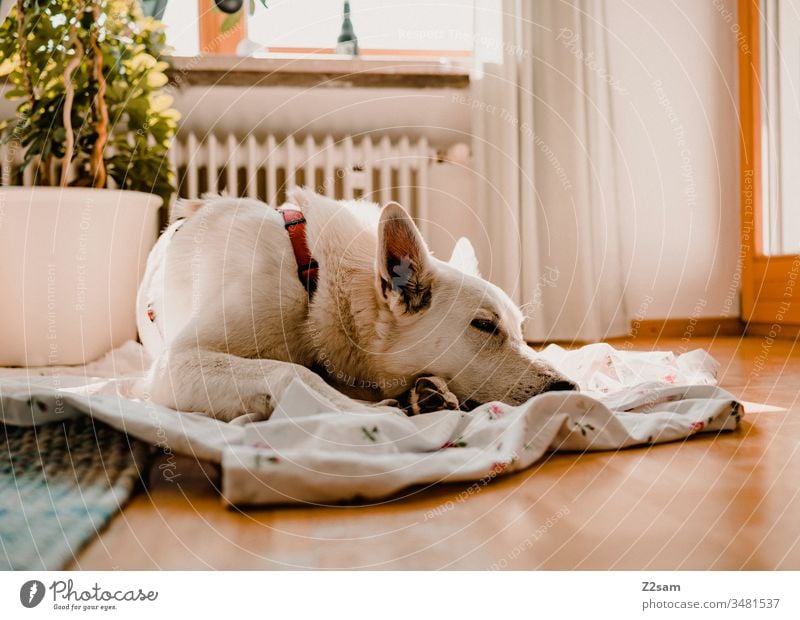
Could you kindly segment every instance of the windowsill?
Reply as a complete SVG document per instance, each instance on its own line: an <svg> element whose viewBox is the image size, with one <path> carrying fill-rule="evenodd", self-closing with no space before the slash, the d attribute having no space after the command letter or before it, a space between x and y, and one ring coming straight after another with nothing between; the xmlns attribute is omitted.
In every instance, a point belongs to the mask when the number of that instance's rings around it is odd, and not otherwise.
<svg viewBox="0 0 800 620"><path fill-rule="evenodd" d="M352 58L328 54L309 54L301 56L290 54L271 54L265 58L243 57L228 55L207 55L192 57L173 57L168 59L172 66L169 72L172 83L180 85L210 86L214 85L237 86L349 87L392 88L466 88L469 84L469 59L440 59L409 56L390 56Z"/></svg>

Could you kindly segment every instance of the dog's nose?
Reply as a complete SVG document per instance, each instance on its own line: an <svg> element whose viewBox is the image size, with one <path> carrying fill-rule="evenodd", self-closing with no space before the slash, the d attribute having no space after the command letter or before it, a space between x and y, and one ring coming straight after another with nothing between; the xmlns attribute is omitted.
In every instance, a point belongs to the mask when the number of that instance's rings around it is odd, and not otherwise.
<svg viewBox="0 0 800 620"><path fill-rule="evenodd" d="M565 380L558 380L548 385L545 391L578 391L578 385L568 380L564 379Z"/></svg>

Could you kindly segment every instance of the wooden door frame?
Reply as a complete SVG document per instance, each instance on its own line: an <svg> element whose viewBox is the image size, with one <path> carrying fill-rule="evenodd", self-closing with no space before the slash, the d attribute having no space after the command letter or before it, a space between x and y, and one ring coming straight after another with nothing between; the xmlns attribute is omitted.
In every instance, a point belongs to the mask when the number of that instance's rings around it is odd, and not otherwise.
<svg viewBox="0 0 800 620"><path fill-rule="evenodd" d="M762 242L762 206L763 176L761 127L762 123L761 34L761 0L738 0L738 54L739 58L740 144L740 250L742 321L761 332L766 325L779 334L784 327L800 325L800 303L794 303L795 289L800 286L800 255L766 256ZM788 328L786 332L796 331Z"/></svg>

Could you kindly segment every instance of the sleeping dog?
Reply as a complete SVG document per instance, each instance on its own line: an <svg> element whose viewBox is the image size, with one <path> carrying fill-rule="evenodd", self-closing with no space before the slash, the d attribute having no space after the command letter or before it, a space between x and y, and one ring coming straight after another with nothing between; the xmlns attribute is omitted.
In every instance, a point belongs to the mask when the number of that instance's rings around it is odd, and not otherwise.
<svg viewBox="0 0 800 620"><path fill-rule="evenodd" d="M391 202L382 208L366 201L338 201L298 188L280 210L251 199L217 198L183 204L188 216L171 224L152 250L138 297L139 335L153 362L148 379L150 396L155 402L183 411L201 412L221 420L268 418L286 382L299 377L334 403L346 407L351 398L374 402L400 398L422 377L433 377L463 406L497 400L516 405L543 391L577 389L573 382L539 359L522 337L522 313L502 290L480 277L474 252L467 239L460 239L448 263L432 256L412 219L400 205Z"/></svg>

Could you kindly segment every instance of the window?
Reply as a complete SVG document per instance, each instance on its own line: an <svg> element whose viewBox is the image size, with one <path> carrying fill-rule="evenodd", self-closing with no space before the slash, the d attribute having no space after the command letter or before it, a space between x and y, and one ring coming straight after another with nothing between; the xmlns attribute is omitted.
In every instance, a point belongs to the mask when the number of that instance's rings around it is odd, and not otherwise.
<svg viewBox="0 0 800 620"><path fill-rule="evenodd" d="M343 18L343 3L335 0L269 0L267 9L257 0L254 15L247 15L245 27L222 33L220 26L225 16L212 7L212 0L171 0L167 4L163 19L168 27L168 39L178 55L193 56L202 53L231 53L237 50L240 54L265 55L285 54L298 55L334 53ZM381 56L397 56L466 58L471 55L473 44L473 0L430 1L425 0L354 0L350 2L352 23L359 43L362 57ZM242 42L243 34L248 41Z"/></svg>

